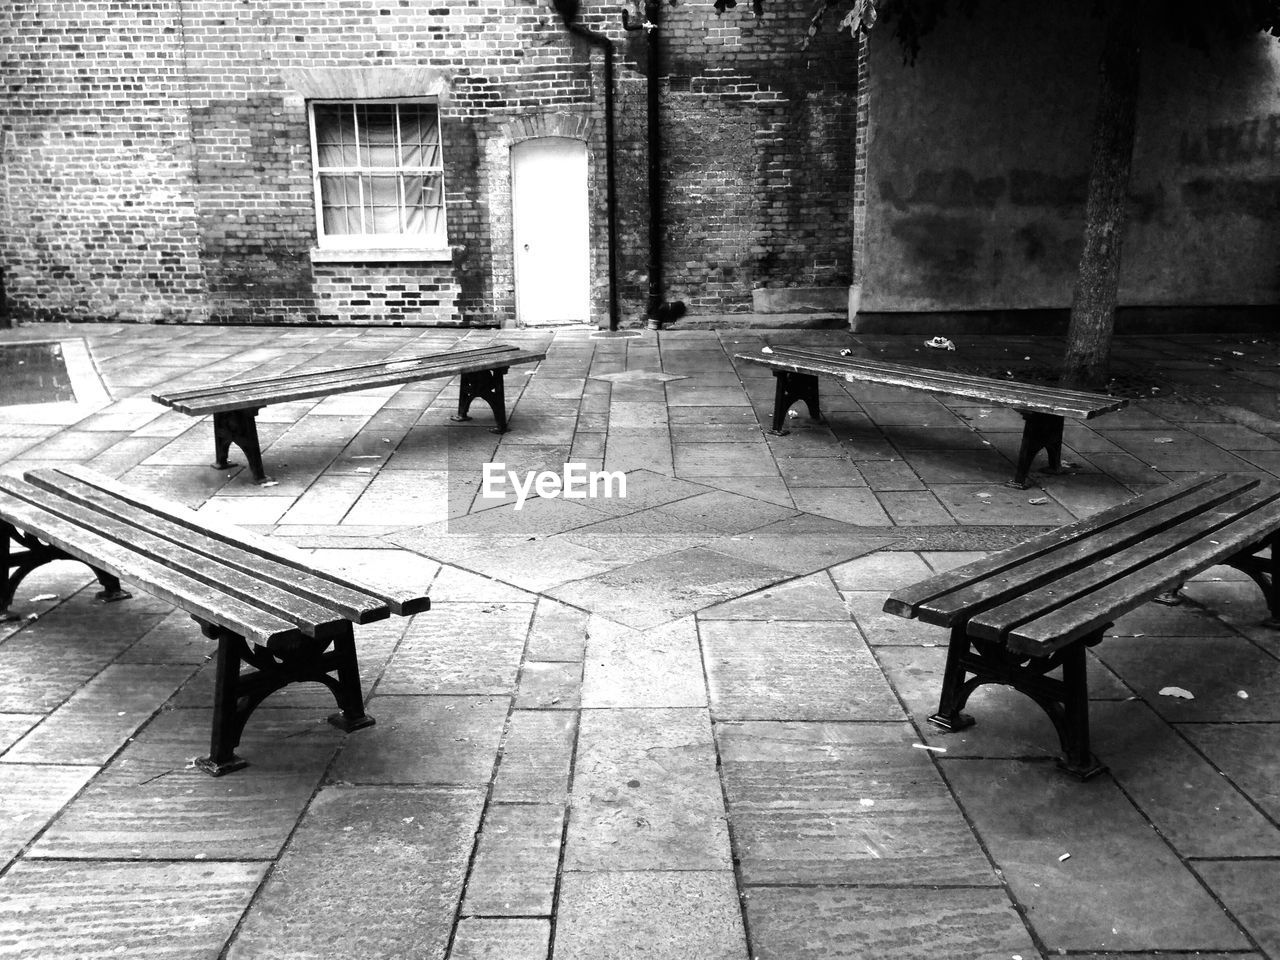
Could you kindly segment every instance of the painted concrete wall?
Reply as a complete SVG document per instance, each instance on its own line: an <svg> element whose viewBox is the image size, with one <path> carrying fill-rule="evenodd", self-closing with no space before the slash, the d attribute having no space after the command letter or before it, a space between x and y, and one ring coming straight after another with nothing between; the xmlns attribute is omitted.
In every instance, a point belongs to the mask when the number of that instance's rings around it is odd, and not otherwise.
<svg viewBox="0 0 1280 960"><path fill-rule="evenodd" d="M1002 7L1001 16L954 17L928 38L914 67L905 64L892 36L871 34L870 119L867 161L867 235L860 272L863 311L949 311L1068 307L1080 251L1101 25L1088 16L1088 5L1031 0ZM1242 45L1202 52L1162 43L1147 45L1121 285L1122 306L1256 305L1280 303L1280 42L1261 36Z"/></svg>

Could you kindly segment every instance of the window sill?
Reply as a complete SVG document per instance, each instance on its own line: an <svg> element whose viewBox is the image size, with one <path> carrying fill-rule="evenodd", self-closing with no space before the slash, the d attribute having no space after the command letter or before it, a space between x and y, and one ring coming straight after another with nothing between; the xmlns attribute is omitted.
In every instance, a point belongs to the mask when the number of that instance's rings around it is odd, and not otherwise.
<svg viewBox="0 0 1280 960"><path fill-rule="evenodd" d="M420 248L321 248L317 247L310 250L310 258L313 263L338 263L425 262L452 262L452 252L447 248L428 249Z"/></svg>

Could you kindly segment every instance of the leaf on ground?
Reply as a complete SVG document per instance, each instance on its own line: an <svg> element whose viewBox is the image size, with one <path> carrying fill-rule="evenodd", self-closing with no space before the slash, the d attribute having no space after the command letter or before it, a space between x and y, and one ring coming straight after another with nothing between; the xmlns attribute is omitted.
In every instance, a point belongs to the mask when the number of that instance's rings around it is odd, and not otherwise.
<svg viewBox="0 0 1280 960"><path fill-rule="evenodd" d="M1183 699L1191 700L1195 699L1194 695L1190 692L1183 688L1175 686L1167 686L1159 689L1159 695Z"/></svg>

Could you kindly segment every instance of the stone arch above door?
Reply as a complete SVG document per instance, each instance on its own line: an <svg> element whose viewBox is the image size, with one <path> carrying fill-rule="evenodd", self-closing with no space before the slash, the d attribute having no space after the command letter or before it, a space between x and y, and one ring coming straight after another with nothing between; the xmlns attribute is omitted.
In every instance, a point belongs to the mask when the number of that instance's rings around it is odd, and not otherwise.
<svg viewBox="0 0 1280 960"><path fill-rule="evenodd" d="M516 118L505 123L501 127L502 134L509 146L530 139L546 137L562 137L590 142L594 121L589 115L564 112L543 112Z"/></svg>

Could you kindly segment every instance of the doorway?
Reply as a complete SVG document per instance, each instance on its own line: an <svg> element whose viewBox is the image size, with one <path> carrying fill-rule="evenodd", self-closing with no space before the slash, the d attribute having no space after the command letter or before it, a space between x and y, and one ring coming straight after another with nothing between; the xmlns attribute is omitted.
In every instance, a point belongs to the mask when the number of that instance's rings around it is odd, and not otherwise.
<svg viewBox="0 0 1280 960"><path fill-rule="evenodd" d="M519 142L512 147L512 204L517 321L528 326L585 323L590 317L589 290L590 266L587 147L585 141L561 137L544 137Z"/></svg>

